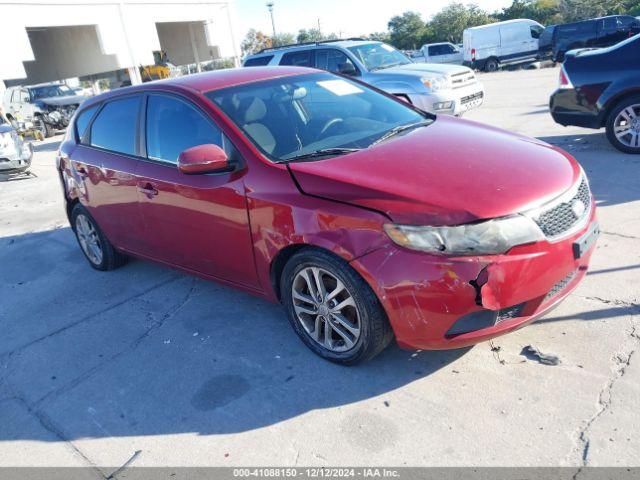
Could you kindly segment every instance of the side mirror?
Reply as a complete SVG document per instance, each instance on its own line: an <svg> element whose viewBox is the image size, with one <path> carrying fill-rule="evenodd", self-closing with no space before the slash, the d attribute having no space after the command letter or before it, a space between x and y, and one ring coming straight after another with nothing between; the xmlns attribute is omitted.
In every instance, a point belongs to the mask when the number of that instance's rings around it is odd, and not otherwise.
<svg viewBox="0 0 640 480"><path fill-rule="evenodd" d="M356 76L357 75L357 71L355 67L352 63L343 63L339 64L339 73L346 75L352 76Z"/></svg>
<svg viewBox="0 0 640 480"><path fill-rule="evenodd" d="M229 170L230 166L227 155L221 147L213 144L203 144L186 149L179 155L178 162L178 167L181 172L185 174L200 174L220 172Z"/></svg>

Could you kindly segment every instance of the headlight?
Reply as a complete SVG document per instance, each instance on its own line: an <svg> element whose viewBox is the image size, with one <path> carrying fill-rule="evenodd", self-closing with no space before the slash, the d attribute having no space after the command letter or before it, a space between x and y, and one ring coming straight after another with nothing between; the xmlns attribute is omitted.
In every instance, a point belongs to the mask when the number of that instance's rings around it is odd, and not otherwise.
<svg viewBox="0 0 640 480"><path fill-rule="evenodd" d="M514 246L539 241L545 238L542 232L532 219L521 215L510 216L478 223L455 226L436 227L420 226L409 226L388 224L384 226L386 232L395 243L406 248L444 255L476 255L505 253Z"/></svg>
<svg viewBox="0 0 640 480"><path fill-rule="evenodd" d="M424 77L420 79L423 85L432 91L435 91L449 89L452 87L448 78L444 76L434 76L432 77Z"/></svg>

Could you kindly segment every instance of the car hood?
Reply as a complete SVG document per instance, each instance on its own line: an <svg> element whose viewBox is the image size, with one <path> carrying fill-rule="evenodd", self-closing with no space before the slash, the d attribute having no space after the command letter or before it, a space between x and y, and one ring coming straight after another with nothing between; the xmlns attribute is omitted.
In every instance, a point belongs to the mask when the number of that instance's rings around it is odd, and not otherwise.
<svg viewBox="0 0 640 480"><path fill-rule="evenodd" d="M347 203L382 212L397 223L421 225L453 225L504 216L530 209L554 198L570 188L580 177L580 168L575 160L565 152L543 142L465 120L442 116L429 126L417 129L362 151L318 161L302 163L290 163L289 168L303 193Z"/></svg>
<svg viewBox="0 0 640 480"><path fill-rule="evenodd" d="M446 75L453 75L463 73L469 73L472 71L467 67L458 65L446 64L420 63L412 63L408 64L381 70L380 72L391 74L402 74L407 75L422 76L427 73Z"/></svg>
<svg viewBox="0 0 640 480"><path fill-rule="evenodd" d="M55 106L59 106L78 105L84 101L87 97L83 96L74 95L70 96L53 97L41 98L36 100L48 105Z"/></svg>

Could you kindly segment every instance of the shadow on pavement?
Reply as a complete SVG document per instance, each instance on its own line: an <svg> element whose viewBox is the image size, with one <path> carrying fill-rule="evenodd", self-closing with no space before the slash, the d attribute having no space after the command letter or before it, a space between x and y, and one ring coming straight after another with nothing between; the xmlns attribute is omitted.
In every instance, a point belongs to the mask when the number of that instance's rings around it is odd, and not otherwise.
<svg viewBox="0 0 640 480"><path fill-rule="evenodd" d="M0 239L0 287L3 291L0 313L0 405L4 425L0 425L0 442L6 438L52 440L51 435L24 428L22 417L11 410L27 409L57 428L66 439L198 432L202 435L247 431L287 420L317 410L342 406L379 396L382 410L386 393L433 374L463 356L469 349L437 352L406 352L393 344L374 360L356 367L342 367L321 360L304 347L291 328L281 307L257 298L147 262L135 261L113 272L98 272L91 269L82 255L69 228Z"/></svg>
<svg viewBox="0 0 640 480"><path fill-rule="evenodd" d="M637 180L640 170L640 155L633 155L620 152L610 145L604 133L587 133L589 134L565 135L538 137L543 141L559 147L574 156L586 171L590 181L591 188L595 196L598 206L610 206L640 200L640 184Z"/></svg>

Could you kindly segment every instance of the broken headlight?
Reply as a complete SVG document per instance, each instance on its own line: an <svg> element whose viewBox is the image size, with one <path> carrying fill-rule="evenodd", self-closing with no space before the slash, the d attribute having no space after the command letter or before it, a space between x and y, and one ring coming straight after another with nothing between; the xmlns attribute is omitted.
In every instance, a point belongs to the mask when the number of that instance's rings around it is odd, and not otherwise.
<svg viewBox="0 0 640 480"><path fill-rule="evenodd" d="M542 232L532 219L521 215L510 216L471 224L437 227L387 224L383 227L389 236L396 244L410 249L445 255L474 255L497 254L505 253L514 246L539 241L545 238Z"/></svg>

